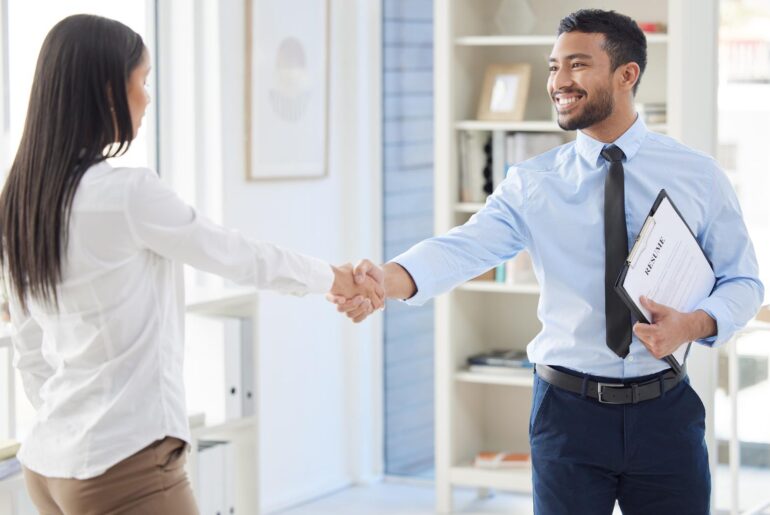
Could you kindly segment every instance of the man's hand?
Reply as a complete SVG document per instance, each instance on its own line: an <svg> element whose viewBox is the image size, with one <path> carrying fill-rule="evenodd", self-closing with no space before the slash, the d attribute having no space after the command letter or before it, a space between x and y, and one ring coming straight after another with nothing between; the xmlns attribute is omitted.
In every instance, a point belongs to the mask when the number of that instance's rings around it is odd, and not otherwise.
<svg viewBox="0 0 770 515"><path fill-rule="evenodd" d="M637 322L633 327L634 332L655 358L659 359L674 353L682 344L714 335L717 329L715 321L707 314L700 310L690 313L683 313L669 307L657 303L643 296L640 299L642 306L649 310L652 316L651 324Z"/></svg>
<svg viewBox="0 0 770 515"><path fill-rule="evenodd" d="M333 286L327 295L327 299L338 304L347 301L355 304L356 308L347 314L355 322L360 322L376 309L384 307L385 292L381 281L374 280L370 275L362 274L356 274L355 279L352 265L348 264L338 267L332 267L335 277Z"/></svg>

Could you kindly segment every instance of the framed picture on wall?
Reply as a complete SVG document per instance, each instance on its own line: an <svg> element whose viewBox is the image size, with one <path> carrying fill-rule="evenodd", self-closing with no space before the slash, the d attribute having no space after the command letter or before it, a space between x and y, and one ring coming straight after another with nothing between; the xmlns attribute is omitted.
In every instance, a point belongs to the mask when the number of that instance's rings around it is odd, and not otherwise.
<svg viewBox="0 0 770 515"><path fill-rule="evenodd" d="M502 121L519 121L523 120L531 72L531 65L524 63L519 64L490 64L486 69L479 103L477 116L479 120Z"/></svg>
<svg viewBox="0 0 770 515"><path fill-rule="evenodd" d="M247 137L246 174L248 180L312 178L322 177L327 174L328 103L329 85L329 0L246 0L246 127Z"/></svg>

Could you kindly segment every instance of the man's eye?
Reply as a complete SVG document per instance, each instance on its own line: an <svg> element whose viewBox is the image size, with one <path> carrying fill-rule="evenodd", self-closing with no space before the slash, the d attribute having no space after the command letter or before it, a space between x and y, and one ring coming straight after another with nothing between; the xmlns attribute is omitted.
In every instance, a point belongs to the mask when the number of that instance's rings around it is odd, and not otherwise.
<svg viewBox="0 0 770 515"><path fill-rule="evenodd" d="M572 63L572 68L575 68L584 66L584 64L582 63Z"/></svg>
<svg viewBox="0 0 770 515"><path fill-rule="evenodd" d="M554 72L557 71L558 68L555 66L550 66L549 69L550 72Z"/></svg>

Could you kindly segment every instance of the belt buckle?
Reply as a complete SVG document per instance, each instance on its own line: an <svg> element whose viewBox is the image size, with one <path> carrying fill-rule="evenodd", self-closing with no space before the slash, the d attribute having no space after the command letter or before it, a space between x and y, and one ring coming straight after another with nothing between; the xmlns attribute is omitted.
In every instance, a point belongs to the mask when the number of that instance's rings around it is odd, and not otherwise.
<svg viewBox="0 0 770 515"><path fill-rule="evenodd" d="M626 402L620 401L615 401L605 400L603 397L604 389L607 388L612 389L625 388L625 385L620 383L608 383L598 382L598 399L600 403L609 404L623 404Z"/></svg>

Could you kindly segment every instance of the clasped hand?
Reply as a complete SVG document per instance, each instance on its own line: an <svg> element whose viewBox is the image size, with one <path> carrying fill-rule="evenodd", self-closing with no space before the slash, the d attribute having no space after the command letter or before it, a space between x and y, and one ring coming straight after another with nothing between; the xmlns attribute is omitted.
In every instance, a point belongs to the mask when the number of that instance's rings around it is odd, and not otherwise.
<svg viewBox="0 0 770 515"><path fill-rule="evenodd" d="M333 268L335 278L333 286L327 295L327 300L337 305L339 311L344 313L356 323L362 321L377 309L384 309L385 294L384 287L384 275L381 270L368 260L364 260L354 269L351 264L347 264Z"/></svg>
<svg viewBox="0 0 770 515"><path fill-rule="evenodd" d="M381 268L368 260L363 260L354 268L349 264L338 267L333 267L335 271L335 284L325 298L335 304L339 312L343 313L355 323L359 323L365 319L377 309L384 309L385 292L384 287L385 275Z"/></svg>

